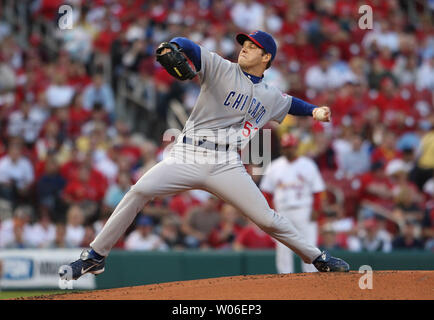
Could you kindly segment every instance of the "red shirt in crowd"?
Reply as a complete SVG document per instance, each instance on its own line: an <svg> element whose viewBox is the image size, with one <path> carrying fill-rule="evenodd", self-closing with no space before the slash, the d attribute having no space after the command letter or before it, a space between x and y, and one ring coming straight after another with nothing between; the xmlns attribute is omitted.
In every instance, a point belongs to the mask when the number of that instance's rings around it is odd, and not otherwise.
<svg viewBox="0 0 434 320"><path fill-rule="evenodd" d="M95 201L97 202L102 200L105 194L107 187L107 182L104 176L96 170L92 169L90 175L88 179L84 181L77 178L74 178L68 181L64 191L64 195L68 198L75 202L80 202L86 200Z"/></svg>
<svg viewBox="0 0 434 320"><path fill-rule="evenodd" d="M212 230L210 234L208 239L208 243L214 248L221 249L227 248L231 248L234 241L242 231L243 227L237 224L233 224L231 227L231 231L230 236L223 240L220 237L220 235L223 231L225 227L223 223L220 223L219 225Z"/></svg>
<svg viewBox="0 0 434 320"><path fill-rule="evenodd" d="M380 146L376 148L372 151L371 157L371 161L372 163L381 162L385 164L385 165L390 161L394 159L401 158L402 156L400 152L394 149L389 149L385 147Z"/></svg>
<svg viewBox="0 0 434 320"><path fill-rule="evenodd" d="M172 198L169 203L169 208L180 216L183 217L187 211L193 207L201 204L201 202L195 198L193 197L187 196L183 194L178 194L173 197Z"/></svg>
<svg viewBox="0 0 434 320"><path fill-rule="evenodd" d="M248 226L242 230L237 237L236 242L241 244L244 248L251 249L270 249L275 247L275 243L273 239L266 233L255 226Z"/></svg>
<svg viewBox="0 0 434 320"><path fill-rule="evenodd" d="M68 136L73 137L77 137L79 136L81 132L81 128L85 122L86 123L89 120L91 116L91 112L81 107L77 107L73 106L75 107L69 108Z"/></svg>
<svg viewBox="0 0 434 320"><path fill-rule="evenodd" d="M373 172L369 172L364 174L360 178L361 186L359 190L360 199L361 201L366 200L370 201L382 206L389 207L393 206L393 199L387 199L383 198L376 194L370 192L368 189L370 186L377 185L382 187L385 189L392 190L393 185L387 177L378 176L372 173Z"/></svg>

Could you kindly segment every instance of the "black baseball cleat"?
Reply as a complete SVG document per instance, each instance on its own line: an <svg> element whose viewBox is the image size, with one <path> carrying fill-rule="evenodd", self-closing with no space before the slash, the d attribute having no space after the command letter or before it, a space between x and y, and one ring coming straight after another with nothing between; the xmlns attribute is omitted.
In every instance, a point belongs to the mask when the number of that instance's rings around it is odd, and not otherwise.
<svg viewBox="0 0 434 320"><path fill-rule="evenodd" d="M327 251L323 251L320 256L317 257L312 263L318 270L320 272L349 272L350 267L348 263L343 260L339 258L332 257Z"/></svg>
<svg viewBox="0 0 434 320"><path fill-rule="evenodd" d="M104 272L105 262L105 257L99 259L93 255L90 249L86 249L81 252L80 259L73 262L68 265L71 269L72 275L68 272L68 268L61 267L59 270L59 275L61 279L66 280L71 280L67 278L71 276L73 281L76 280L86 273L91 273L96 275L100 274Z"/></svg>

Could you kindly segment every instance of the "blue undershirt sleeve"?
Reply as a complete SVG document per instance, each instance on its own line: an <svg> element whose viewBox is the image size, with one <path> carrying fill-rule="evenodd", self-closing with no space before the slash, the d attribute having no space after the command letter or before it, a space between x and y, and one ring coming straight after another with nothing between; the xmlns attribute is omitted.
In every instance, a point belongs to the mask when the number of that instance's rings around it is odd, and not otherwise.
<svg viewBox="0 0 434 320"><path fill-rule="evenodd" d="M179 47L183 49L183 51L187 56L193 63L195 67L197 72L199 72L201 68L201 50L199 46L200 45L198 45L192 41L186 38L180 37L176 37L169 41L175 43L179 46Z"/></svg>
<svg viewBox="0 0 434 320"><path fill-rule="evenodd" d="M312 116L312 110L318 107L293 96L292 99L291 106L288 112L288 114L299 116Z"/></svg>

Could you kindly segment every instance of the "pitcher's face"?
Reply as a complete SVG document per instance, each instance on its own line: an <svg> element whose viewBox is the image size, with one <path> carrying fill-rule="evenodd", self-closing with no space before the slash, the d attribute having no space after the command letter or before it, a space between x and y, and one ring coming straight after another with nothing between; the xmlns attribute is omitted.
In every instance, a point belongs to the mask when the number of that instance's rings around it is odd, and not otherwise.
<svg viewBox="0 0 434 320"><path fill-rule="evenodd" d="M251 41L250 40L246 40L243 44L242 49L241 49L238 57L238 61L239 65L243 68L250 68L254 66L259 65L264 61L266 60L267 53L266 55L263 50Z"/></svg>

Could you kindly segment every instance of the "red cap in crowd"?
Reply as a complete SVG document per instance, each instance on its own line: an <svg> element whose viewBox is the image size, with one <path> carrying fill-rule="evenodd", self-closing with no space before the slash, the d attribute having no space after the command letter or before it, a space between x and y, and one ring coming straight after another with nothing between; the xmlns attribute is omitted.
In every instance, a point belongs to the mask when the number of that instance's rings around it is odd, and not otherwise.
<svg viewBox="0 0 434 320"><path fill-rule="evenodd" d="M288 147L297 146L299 142L299 139L294 135L290 133L284 133L280 141L281 147Z"/></svg>

